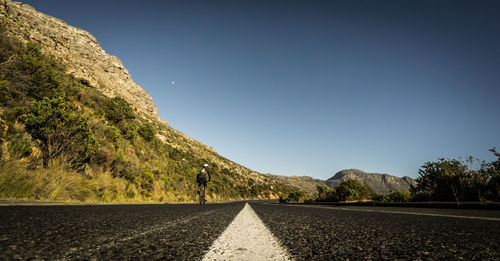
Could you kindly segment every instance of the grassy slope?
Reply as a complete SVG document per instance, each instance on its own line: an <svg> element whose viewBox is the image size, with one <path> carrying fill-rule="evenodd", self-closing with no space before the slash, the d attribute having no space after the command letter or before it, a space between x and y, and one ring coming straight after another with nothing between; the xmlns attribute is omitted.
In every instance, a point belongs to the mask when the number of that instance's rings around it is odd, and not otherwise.
<svg viewBox="0 0 500 261"><path fill-rule="evenodd" d="M203 163L209 163L214 181L207 187L210 200L226 200L248 198L272 198L296 189L254 172L218 155L208 147L169 127L167 124L156 119L144 119L134 114L128 105L119 100L108 98L94 88L65 73L65 68L53 58L42 54L39 48L31 44L23 45L7 37L4 32L0 32L0 135L1 140L0 187L0 198L22 198L52 200L68 200L100 202L173 201L192 201L197 199L195 177ZM55 157L47 159L43 141L32 139L34 130L26 127L26 119L33 113L34 107L45 97L60 98L69 104L72 110L83 117L98 145L88 158L78 157L78 165L68 163L68 158L76 158L75 153L68 149Z"/></svg>

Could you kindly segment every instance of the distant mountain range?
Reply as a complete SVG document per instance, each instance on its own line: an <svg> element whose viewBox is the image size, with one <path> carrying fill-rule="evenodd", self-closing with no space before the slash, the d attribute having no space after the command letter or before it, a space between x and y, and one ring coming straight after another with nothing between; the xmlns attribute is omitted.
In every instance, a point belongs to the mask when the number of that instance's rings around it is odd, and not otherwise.
<svg viewBox="0 0 500 261"><path fill-rule="evenodd" d="M410 185L416 185L415 180L406 176L401 178L387 174L373 173L367 173L358 169L345 169L337 173L332 177L327 180L314 179L314 178L307 176L286 176L267 174L266 175L281 182L300 188L312 194L317 193L316 184L323 184L333 188L339 185L342 181L352 179L357 180L362 183L368 185L377 192L382 193L388 193L392 191L404 190L408 191L410 189Z"/></svg>

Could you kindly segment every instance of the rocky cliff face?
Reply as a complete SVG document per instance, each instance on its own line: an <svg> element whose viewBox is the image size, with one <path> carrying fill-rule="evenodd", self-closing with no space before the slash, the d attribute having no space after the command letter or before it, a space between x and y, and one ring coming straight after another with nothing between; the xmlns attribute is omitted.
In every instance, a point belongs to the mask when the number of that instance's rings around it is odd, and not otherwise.
<svg viewBox="0 0 500 261"><path fill-rule="evenodd" d="M105 53L95 38L89 32L71 26L61 20L39 12L27 5L7 0L0 0L0 22L9 35L23 42L31 41L39 43L44 52L52 54L68 67L68 73L79 79L84 83L100 90L108 97L119 96L127 100L139 115L154 119L158 118L158 111L149 94L132 80L131 76L117 57Z"/></svg>

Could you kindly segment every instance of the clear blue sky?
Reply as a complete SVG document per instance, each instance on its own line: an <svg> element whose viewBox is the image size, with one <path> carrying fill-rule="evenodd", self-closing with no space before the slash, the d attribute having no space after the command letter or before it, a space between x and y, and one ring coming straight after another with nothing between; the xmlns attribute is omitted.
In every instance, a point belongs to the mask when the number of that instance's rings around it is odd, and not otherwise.
<svg viewBox="0 0 500 261"><path fill-rule="evenodd" d="M463 157L471 155L487 161L493 159L488 149L500 146L500 1L210 1L206 0L192 1L105 1L22 0L40 11L62 19L93 34L107 52L120 58L136 82L149 92L160 111L160 117L168 121L171 126L216 149L221 155L257 171L286 175L307 175L325 179L342 169L353 168L402 176L417 177L420 165L441 157Z"/></svg>

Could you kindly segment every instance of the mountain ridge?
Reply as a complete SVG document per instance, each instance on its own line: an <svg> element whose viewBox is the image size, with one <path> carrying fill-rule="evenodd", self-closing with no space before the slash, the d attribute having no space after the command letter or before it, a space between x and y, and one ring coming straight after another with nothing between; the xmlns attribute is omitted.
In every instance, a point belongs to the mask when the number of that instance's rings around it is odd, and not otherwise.
<svg viewBox="0 0 500 261"><path fill-rule="evenodd" d="M338 172L330 178L326 180L317 179L309 176L286 176L270 174L264 174L270 177L290 185L303 189L311 194L315 194L317 191L316 186L320 184L322 185L326 185L332 188L336 187L343 181L350 179L354 179L373 188L376 192L383 193L388 193L392 191L404 190L408 191L411 185L416 185L415 180L408 176L398 177L389 174L373 173L368 173L358 169L346 169Z"/></svg>
<svg viewBox="0 0 500 261"><path fill-rule="evenodd" d="M359 181L364 184L366 184L373 188L376 192L387 193L391 191L395 191L404 190L408 191L411 185L416 185L415 180L407 176L401 177L397 177L389 174L377 173L368 173L358 169L346 169L338 172L333 176L326 181L327 185L331 187L337 186L342 181L350 179L354 179Z"/></svg>

